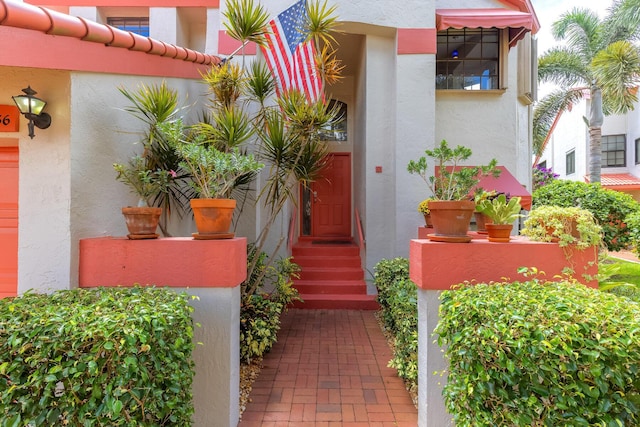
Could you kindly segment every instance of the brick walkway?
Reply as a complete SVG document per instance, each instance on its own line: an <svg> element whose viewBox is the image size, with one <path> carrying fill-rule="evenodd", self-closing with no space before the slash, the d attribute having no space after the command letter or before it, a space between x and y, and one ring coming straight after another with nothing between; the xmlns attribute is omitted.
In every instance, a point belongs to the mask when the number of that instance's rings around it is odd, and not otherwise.
<svg viewBox="0 0 640 427"><path fill-rule="evenodd" d="M250 395L252 402L248 404L238 427L334 426L353 427L400 426L415 427L417 423L417 410L396 371L386 366L391 357L391 352L372 311L338 310L299 310L293 309L284 315L278 341L264 359L263 367Z"/></svg>

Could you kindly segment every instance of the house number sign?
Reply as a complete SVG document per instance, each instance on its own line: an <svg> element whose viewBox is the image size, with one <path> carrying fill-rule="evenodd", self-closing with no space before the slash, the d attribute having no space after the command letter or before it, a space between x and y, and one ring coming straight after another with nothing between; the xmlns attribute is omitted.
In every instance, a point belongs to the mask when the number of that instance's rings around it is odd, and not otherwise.
<svg viewBox="0 0 640 427"><path fill-rule="evenodd" d="M20 114L18 108L13 105L0 105L0 132L15 132L19 131Z"/></svg>

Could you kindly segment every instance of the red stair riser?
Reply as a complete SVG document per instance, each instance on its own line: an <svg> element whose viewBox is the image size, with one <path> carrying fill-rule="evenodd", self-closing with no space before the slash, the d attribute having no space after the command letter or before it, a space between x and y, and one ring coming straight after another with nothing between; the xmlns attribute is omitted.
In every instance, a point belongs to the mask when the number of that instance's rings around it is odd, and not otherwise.
<svg viewBox="0 0 640 427"><path fill-rule="evenodd" d="M325 246L319 245L317 246L293 247L292 254L294 257L299 256L359 256L359 248L354 246L339 247L333 246Z"/></svg>
<svg viewBox="0 0 640 427"><path fill-rule="evenodd" d="M350 269L335 270L315 269L302 269L299 274L300 275L299 279L302 280L334 281L355 280L360 280L364 279L364 273L362 270Z"/></svg>
<svg viewBox="0 0 640 427"><path fill-rule="evenodd" d="M338 283L324 282L320 283L316 282L303 282L295 281L293 286L302 294L353 294L366 295L367 291L366 283L359 281Z"/></svg>
<svg viewBox="0 0 640 427"><path fill-rule="evenodd" d="M297 256L292 261L301 267L309 267L313 268L322 267L332 268L331 267L343 268L348 267L357 268L361 268L361 264L360 257L355 256L351 257L347 257L307 256Z"/></svg>

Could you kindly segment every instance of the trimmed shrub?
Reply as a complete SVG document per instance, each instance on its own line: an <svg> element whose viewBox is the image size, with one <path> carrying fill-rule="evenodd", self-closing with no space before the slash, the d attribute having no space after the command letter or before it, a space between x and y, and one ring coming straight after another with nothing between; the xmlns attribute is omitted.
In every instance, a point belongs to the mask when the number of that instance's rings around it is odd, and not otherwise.
<svg viewBox="0 0 640 427"><path fill-rule="evenodd" d="M292 262L292 258L286 258L278 260L271 266L267 265L267 254L263 252L258 255L255 246L249 245L247 254L249 266L253 260L257 262L252 274L241 286L242 292L240 314L240 360L250 364L253 358L262 358L272 347L277 340L277 333L280 329L281 315L293 301L299 300L298 292L293 286L292 278L297 276L300 269L298 265Z"/></svg>
<svg viewBox="0 0 640 427"><path fill-rule="evenodd" d="M417 387L417 379L418 371L417 362L418 338L417 287L409 278L409 264L407 258L396 258L392 260L382 260L376 265L374 279L378 292L378 301L381 306L383 321L387 329L391 331L395 338L394 354L388 366L396 369L399 376L407 381L411 387Z"/></svg>
<svg viewBox="0 0 640 427"><path fill-rule="evenodd" d="M534 280L527 282L463 285L456 289L443 292L441 298L440 321L435 330L439 345L446 346L446 356L450 363L447 383L443 391L446 405L457 426L492 426L501 425L524 426L634 426L639 424L640 400L640 306L626 299L570 282L542 282Z"/></svg>
<svg viewBox="0 0 640 427"><path fill-rule="evenodd" d="M0 300L0 415L2 426L148 426L191 425L193 410L191 386L194 374L192 357L193 343L192 309L188 304L188 295L150 287L104 288L61 291L48 295L28 293L18 298Z"/></svg>
<svg viewBox="0 0 640 427"><path fill-rule="evenodd" d="M640 211L629 214L626 219L626 223L630 233L631 244L630 245L632 249L636 255L640 256Z"/></svg>
<svg viewBox="0 0 640 427"><path fill-rule="evenodd" d="M603 188L598 184L590 184L582 182L563 180L555 180L539 188L533 192L533 208L544 205L552 205L564 207L579 207L590 211L598 223L603 229L603 240L608 250L617 251L627 248L632 241L630 231L626 223L629 214L640 211L640 205L630 195L616 191Z"/></svg>

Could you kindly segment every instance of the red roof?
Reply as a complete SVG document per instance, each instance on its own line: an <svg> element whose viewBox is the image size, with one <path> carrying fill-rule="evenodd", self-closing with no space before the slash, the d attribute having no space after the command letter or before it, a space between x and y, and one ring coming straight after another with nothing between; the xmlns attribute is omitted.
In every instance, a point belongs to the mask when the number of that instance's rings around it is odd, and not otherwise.
<svg viewBox="0 0 640 427"><path fill-rule="evenodd" d="M619 173L617 174L601 174L601 186L607 188L618 190L635 190L640 189L640 178L628 173ZM589 182L589 178L590 177L586 176L584 181Z"/></svg>

